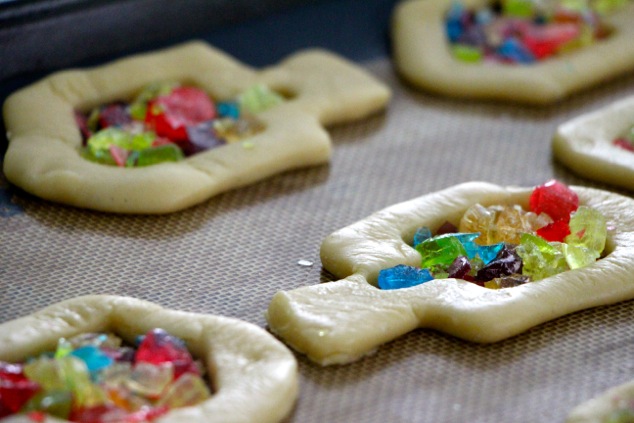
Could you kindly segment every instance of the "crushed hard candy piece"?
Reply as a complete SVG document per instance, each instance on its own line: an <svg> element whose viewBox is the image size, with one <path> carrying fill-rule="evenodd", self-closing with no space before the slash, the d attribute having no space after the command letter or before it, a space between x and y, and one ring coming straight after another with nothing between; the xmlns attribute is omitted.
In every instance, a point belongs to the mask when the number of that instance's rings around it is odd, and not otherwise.
<svg viewBox="0 0 634 423"><path fill-rule="evenodd" d="M134 166L140 167L152 165L165 162L176 162L184 159L184 155L181 149L174 144L168 144L150 148L139 151L135 151L136 155Z"/></svg>
<svg viewBox="0 0 634 423"><path fill-rule="evenodd" d="M216 115L215 105L204 91L193 87L177 87L168 94L160 96L150 101L148 104L145 120L146 124L155 130L157 135L168 138L175 141L183 141L187 140L187 127L193 125L206 121L214 119Z"/></svg>
<svg viewBox="0 0 634 423"><path fill-rule="evenodd" d="M586 248L594 252L598 258L605 248L607 237L607 229L605 217L597 210L584 206L580 206L576 212L572 214L569 224L570 228L570 234L565 238L565 242L570 245L581 246Z"/></svg>
<svg viewBox="0 0 634 423"><path fill-rule="evenodd" d="M579 205L579 200L576 193L561 182L554 180L550 180L544 184L536 187L529 198L530 210L538 214L545 213L552 218L553 221L562 220L569 221L571 213L577 209Z"/></svg>
<svg viewBox="0 0 634 423"><path fill-rule="evenodd" d="M241 111L245 111L247 113L257 114L284 102L284 98L264 84L257 84L252 86L246 90L238 97L238 101Z"/></svg>
<svg viewBox="0 0 634 423"><path fill-rule="evenodd" d="M194 405L208 399L211 395L209 389L200 376L191 373L187 373L182 375L179 379L169 386L165 394L157 401L157 407L165 406L169 408L184 407Z"/></svg>
<svg viewBox="0 0 634 423"><path fill-rule="evenodd" d="M421 269L416 267L404 265L398 265L391 268L380 270L378 278L378 284L379 288L384 290L405 288L415 286L434 279L434 278L428 269Z"/></svg>
<svg viewBox="0 0 634 423"><path fill-rule="evenodd" d="M471 269L471 265L468 258L464 256L458 256L452 263L447 270L448 277L453 278L462 279L470 273Z"/></svg>
<svg viewBox="0 0 634 423"><path fill-rule="evenodd" d="M416 246L416 250L421 254L421 268L426 269L430 269L434 273L437 269L441 269L445 270L458 256L466 256L467 252L460 240L451 234L444 234L428 239Z"/></svg>
<svg viewBox="0 0 634 423"><path fill-rule="evenodd" d="M570 233L570 228L568 222L564 220L559 220L552 223L541 228L537 229L536 234L541 237L550 242L564 242L564 240Z"/></svg>
<svg viewBox="0 0 634 423"><path fill-rule="evenodd" d="M180 143L179 144L186 155L191 155L214 148L224 145L226 142L219 136L214 128L214 121L212 120L186 127L188 140L189 141Z"/></svg>
<svg viewBox="0 0 634 423"><path fill-rule="evenodd" d="M483 281L488 281L494 279L522 272L522 261L514 249L505 246L499 253L496 258L480 269L476 275L476 280Z"/></svg>
<svg viewBox="0 0 634 423"><path fill-rule="evenodd" d="M520 244L516 249L517 254L520 256L523 262L523 269L522 274L530 276L533 281L540 280L568 270L569 268L562 250L562 244L558 243L549 243L540 237L536 235L526 233L522 235Z"/></svg>
<svg viewBox="0 0 634 423"><path fill-rule="evenodd" d="M419 228L418 228L414 235L413 242L413 246L415 247L422 242L432 237L432 235L431 230L427 227L421 227Z"/></svg>
<svg viewBox="0 0 634 423"><path fill-rule="evenodd" d="M169 334L162 329L154 329L145 336L138 347L135 358L137 363L144 362L154 364L172 363L174 367L174 377L178 378L185 373L190 373L199 374L199 370L183 341Z"/></svg>
<svg viewBox="0 0 634 423"><path fill-rule="evenodd" d="M111 126L122 127L127 125L131 123L132 119L128 113L125 105L121 103L114 103L106 106L99 111L99 116L98 120L100 128L106 128Z"/></svg>
<svg viewBox="0 0 634 423"><path fill-rule="evenodd" d="M512 275L493 279L489 281L484 282L484 287L492 289L498 289L514 287L530 282L530 278L526 275L514 274Z"/></svg>

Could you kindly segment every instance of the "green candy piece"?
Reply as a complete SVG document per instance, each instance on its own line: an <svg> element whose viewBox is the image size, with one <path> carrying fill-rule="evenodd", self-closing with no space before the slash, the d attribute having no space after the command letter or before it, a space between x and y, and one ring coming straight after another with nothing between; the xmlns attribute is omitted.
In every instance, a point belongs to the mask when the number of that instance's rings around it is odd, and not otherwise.
<svg viewBox="0 0 634 423"><path fill-rule="evenodd" d="M147 166L164 162L176 162L184 159L184 155L181 149L174 144L166 144L160 146L138 151L138 156L136 159L136 166L138 167Z"/></svg>
<svg viewBox="0 0 634 423"><path fill-rule="evenodd" d="M422 255L421 268L426 269L432 269L433 272L446 270L458 256L468 256L465 248L458 238L449 234L442 235L427 239L416 246L416 250Z"/></svg>
<svg viewBox="0 0 634 423"><path fill-rule="evenodd" d="M523 233L520 238L520 243L515 252L520 256L523 262L522 274L530 277L534 281L543 279L568 270L570 270L562 250L562 244L554 242L550 243L538 236L528 233Z"/></svg>
<svg viewBox="0 0 634 423"><path fill-rule="evenodd" d="M72 407L72 394L68 391L61 391L51 390L49 391L40 391L33 396L21 409L20 411L26 413L36 411L40 411L63 420L67 420L70 414Z"/></svg>
<svg viewBox="0 0 634 423"><path fill-rule="evenodd" d="M594 251L584 247L564 243L562 246L563 251L566 261L571 269L581 268L586 266L596 261L599 256Z"/></svg>
<svg viewBox="0 0 634 423"><path fill-rule="evenodd" d="M483 53L481 49L476 47L471 46L462 44L456 44L452 46L452 52L455 58L459 59L461 61L471 63L476 63L482 61L483 57Z"/></svg>
<svg viewBox="0 0 634 423"><path fill-rule="evenodd" d="M115 166L117 165L113 158L108 150L98 150L94 152L87 148L81 150L81 156L86 159L97 163Z"/></svg>
<svg viewBox="0 0 634 423"><path fill-rule="evenodd" d="M534 15L535 11L534 1L530 0L506 0L503 4L503 14L510 16L524 18L529 18Z"/></svg>
<svg viewBox="0 0 634 423"><path fill-rule="evenodd" d="M595 259L599 257L605 247L607 236L607 229L605 217L597 210L584 206L580 206L571 216L569 224L571 233L564 240L567 244L582 247L594 252L596 255Z"/></svg>
<svg viewBox="0 0 634 423"><path fill-rule="evenodd" d="M107 151L112 144L117 145L125 149L124 145L129 145L131 141L132 135L126 131L115 127L108 127L92 135L87 141L87 146L91 153L96 156L99 151Z"/></svg>
<svg viewBox="0 0 634 423"><path fill-rule="evenodd" d="M151 147L157 136L152 132L144 132L137 134L132 134L125 130L114 127L108 127L91 136L87 141L87 148L94 157L100 157L100 152L109 152L110 145L115 145L127 150L143 150Z"/></svg>
<svg viewBox="0 0 634 423"><path fill-rule="evenodd" d="M238 101L241 111L249 113L256 114L284 102L284 98L263 84L258 84L249 88L238 97Z"/></svg>

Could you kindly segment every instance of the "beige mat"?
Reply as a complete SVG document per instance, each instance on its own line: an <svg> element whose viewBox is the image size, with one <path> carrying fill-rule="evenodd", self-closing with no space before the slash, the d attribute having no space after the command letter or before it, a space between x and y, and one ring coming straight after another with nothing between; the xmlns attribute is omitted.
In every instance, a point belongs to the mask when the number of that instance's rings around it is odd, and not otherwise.
<svg viewBox="0 0 634 423"><path fill-rule="evenodd" d="M0 204L0 321L9 320L54 302L84 294L109 293L147 299L171 308L232 316L265 326L263 314L273 293L330 280L319 262L319 244L326 235L389 205L473 179L502 184L532 186L555 177L567 183L609 188L574 176L551 160L550 137L558 123L634 93L634 76L623 78L546 109L454 100L415 92L399 82L387 58L363 65L392 86L396 95L387 113L358 123L330 129L335 143L332 164L283 174L249 187L221 195L200 206L168 216L114 216L47 203L20 192L14 192L11 204ZM290 423L345 422L393 423L404 422L562 422L569 409L604 389L634 378L634 333L630 321L634 313L634 300L620 304L580 312L534 328L525 334L494 345L475 345L427 330L419 330L380 348L376 354L348 366L321 368L300 357L301 394ZM8 184L0 178L0 189Z"/></svg>

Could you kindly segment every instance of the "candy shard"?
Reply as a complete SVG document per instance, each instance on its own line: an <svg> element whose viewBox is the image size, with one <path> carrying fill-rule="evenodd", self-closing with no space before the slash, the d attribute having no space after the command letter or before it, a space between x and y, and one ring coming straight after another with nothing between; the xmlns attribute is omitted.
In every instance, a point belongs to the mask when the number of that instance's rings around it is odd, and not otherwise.
<svg viewBox="0 0 634 423"><path fill-rule="evenodd" d="M500 252L497 257L477 272L476 276L476 280L483 281L488 281L497 278L499 278L522 272L522 260L516 252L515 249L505 246Z"/></svg>
<svg viewBox="0 0 634 423"><path fill-rule="evenodd" d="M579 208L579 200L576 193L561 182L555 180L551 180L539 186L534 189L529 200L530 210L538 214L545 213L555 221L560 220L569 221L571 213Z"/></svg>
<svg viewBox="0 0 634 423"><path fill-rule="evenodd" d="M387 269L383 269L379 272L378 281L379 288L384 290L405 288L415 286L434 279L434 278L428 269L421 269L416 267L405 265L399 265Z"/></svg>
<svg viewBox="0 0 634 423"><path fill-rule="evenodd" d="M562 243L549 243L543 239L535 235L526 233L522 235L520 244L516 249L517 254L520 256L523 262L523 274L530 276L533 281L540 280L568 270L569 268L562 250Z"/></svg>
<svg viewBox="0 0 634 423"><path fill-rule="evenodd" d="M267 86L262 84L257 84L245 90L238 98L238 102L241 110L245 112L255 114L259 113L284 102L284 98L271 89Z"/></svg>
<svg viewBox="0 0 634 423"><path fill-rule="evenodd" d="M584 247L595 253L598 258L605 248L607 237L607 229L605 217L599 211L582 205L570 218L570 234L565 238L565 242L570 245Z"/></svg>
<svg viewBox="0 0 634 423"><path fill-rule="evenodd" d="M416 250L422 255L421 264L421 268L427 268L434 272L437 270L444 270L459 256L466 256L467 252L460 240L451 234L445 234L428 239L416 246Z"/></svg>

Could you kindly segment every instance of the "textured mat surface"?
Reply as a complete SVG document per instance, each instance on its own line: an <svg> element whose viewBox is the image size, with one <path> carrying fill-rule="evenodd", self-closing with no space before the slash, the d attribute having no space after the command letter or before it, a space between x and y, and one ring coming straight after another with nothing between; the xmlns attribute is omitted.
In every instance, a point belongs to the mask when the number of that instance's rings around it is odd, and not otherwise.
<svg viewBox="0 0 634 423"><path fill-rule="evenodd" d="M625 77L548 108L531 108L511 105L453 100L416 92L399 82L387 58L362 64L393 87L395 96L387 112L358 123L331 128L335 151L331 164L282 174L252 186L221 195L197 207L167 216L115 216L55 205L15 190L0 178L0 321L10 320L51 303L84 294L106 293L147 299L175 309L233 316L264 327L263 313L272 295L277 291L330 281L319 260L319 244L326 235L389 205L473 179L508 185L534 186L554 176L567 183L612 189L574 176L551 160L550 137L558 124L587 111L594 110L634 92L634 76ZM521 335L493 345L476 345L428 330L418 330L380 348L375 354L351 365L321 368L300 357L301 393L290 423L343 422L561 422L571 407L609 387L630 380L634 374L634 331L631 325L634 300L610 306L583 311L543 324Z"/></svg>

